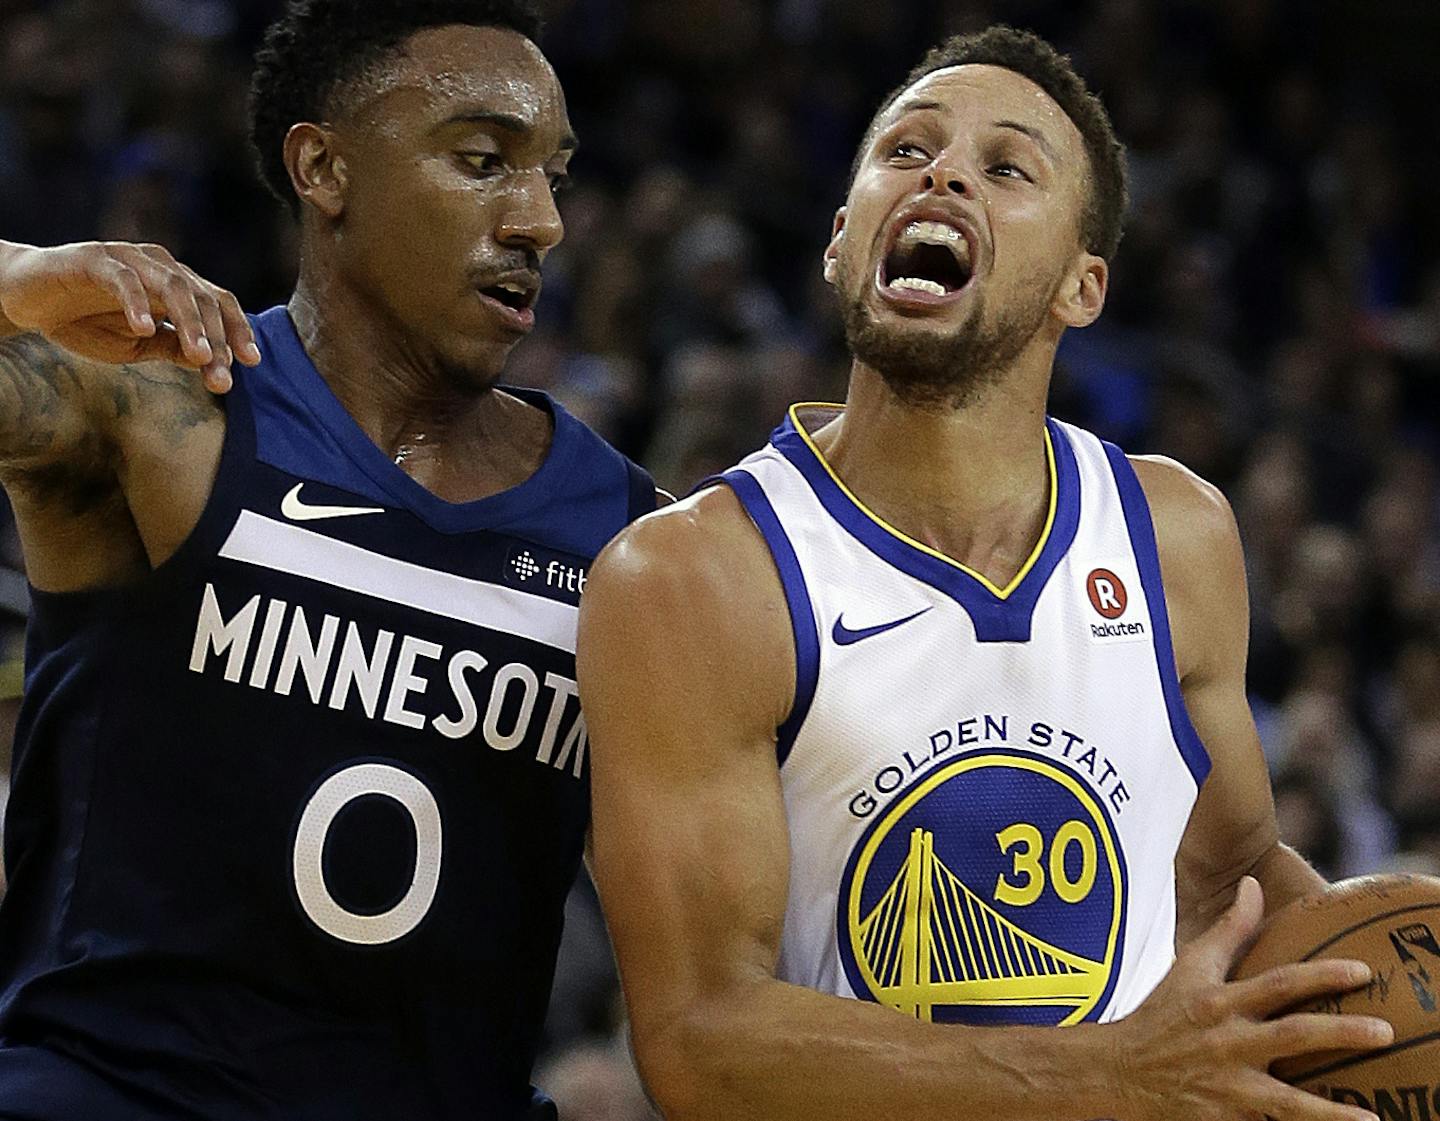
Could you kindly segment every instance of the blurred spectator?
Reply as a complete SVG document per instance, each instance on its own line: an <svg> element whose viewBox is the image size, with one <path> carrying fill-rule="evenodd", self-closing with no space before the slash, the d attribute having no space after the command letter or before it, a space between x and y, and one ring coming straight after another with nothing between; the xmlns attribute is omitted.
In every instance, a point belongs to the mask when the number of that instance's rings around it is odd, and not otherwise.
<svg viewBox="0 0 1440 1121"><path fill-rule="evenodd" d="M1274 798L1280 837L1304 856L1327 879L1338 878L1342 865L1343 842L1336 794L1316 771L1304 768L1282 772L1274 778Z"/></svg>

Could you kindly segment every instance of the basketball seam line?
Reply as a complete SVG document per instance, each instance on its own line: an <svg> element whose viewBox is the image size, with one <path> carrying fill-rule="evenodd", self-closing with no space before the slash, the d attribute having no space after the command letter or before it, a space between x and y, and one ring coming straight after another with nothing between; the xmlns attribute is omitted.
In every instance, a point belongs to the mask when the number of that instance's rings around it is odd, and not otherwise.
<svg viewBox="0 0 1440 1121"><path fill-rule="evenodd" d="M1287 1080L1296 1085L1334 1072L1357 1063L1386 1057L1412 1047L1440 1038L1440 1029L1415 1038L1391 1045L1385 1048L1364 1052L1291 1077Z"/></svg>
<svg viewBox="0 0 1440 1121"><path fill-rule="evenodd" d="M1365 919L1339 932L1307 953L1301 960L1309 961L1316 955L1357 930L1377 922L1410 912L1431 909L1437 905L1433 902L1428 902L1408 906L1380 914L1369 916Z"/></svg>
<svg viewBox="0 0 1440 1121"><path fill-rule="evenodd" d="M1366 1052L1319 1067L1292 1077L1293 1083L1297 1084L1332 1073L1359 1062L1384 1057L1440 1037L1440 1029L1420 1037L1394 1044L1382 1049ZM1339 932L1304 955L1300 960L1308 961L1324 950L1358 930L1374 923L1401 915L1435 907L1434 902L1411 905L1380 914L1371 916Z"/></svg>

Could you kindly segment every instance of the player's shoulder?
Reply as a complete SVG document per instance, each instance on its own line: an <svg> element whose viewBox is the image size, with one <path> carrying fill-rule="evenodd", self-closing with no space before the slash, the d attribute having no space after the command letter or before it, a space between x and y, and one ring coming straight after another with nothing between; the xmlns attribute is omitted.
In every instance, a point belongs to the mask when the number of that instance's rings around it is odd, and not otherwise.
<svg viewBox="0 0 1440 1121"><path fill-rule="evenodd" d="M1248 609L1244 560L1238 529L1231 509L1221 490L1175 460L1160 456L1129 457L1149 505L1182 680L1237 643L1243 646Z"/></svg>
<svg viewBox="0 0 1440 1121"><path fill-rule="evenodd" d="M738 698L742 711L771 729L782 721L794 698L794 643L784 587L767 545L734 490L719 483L644 516L622 531L592 566L581 604L578 656L583 690L618 674L661 676ZM607 662L607 651L618 655Z"/></svg>
<svg viewBox="0 0 1440 1121"><path fill-rule="evenodd" d="M514 443L523 448L545 451L553 439L556 423L555 413L559 408L550 409L539 401L525 396L513 389L498 385L488 400L494 403L499 429L511 435ZM580 425L586 435L599 439L588 427Z"/></svg>
<svg viewBox="0 0 1440 1121"><path fill-rule="evenodd" d="M0 368L8 362L28 363L27 389L21 389L18 414L42 440L37 441L37 454L16 462L23 477L28 466L38 466L45 479L109 476L123 462L127 477L142 473L148 458L158 462L157 483L185 468L189 452L199 449L200 470L208 470L225 432L225 411L219 399L206 388L199 373L162 360L115 363L99 362L77 355L36 334L5 340L11 347L0 353ZM58 473L43 469L51 464L64 466ZM66 408L54 408L57 399L65 399Z"/></svg>
<svg viewBox="0 0 1440 1121"><path fill-rule="evenodd" d="M692 628L709 634L722 643L731 635L739 645L748 646L755 635L785 638L788 631L770 626L774 618L785 616L785 595L770 551L739 499L727 485L716 484L648 514L626 527L603 551L591 569L581 614L623 616L634 619L664 621L661 625Z"/></svg>
<svg viewBox="0 0 1440 1121"><path fill-rule="evenodd" d="M1178 559L1202 559L1217 547L1238 543L1238 531L1231 506L1219 488L1176 460L1161 455L1135 455L1128 457L1144 492L1162 552L1173 552Z"/></svg>
<svg viewBox="0 0 1440 1121"><path fill-rule="evenodd" d="M163 360L109 363L84 357L37 333L21 333L0 338L0 371L25 379L25 383L43 388L48 398L70 398L81 406L86 423L92 425L99 421L121 421L143 414L148 422L151 411L179 408L188 413L199 403L207 416L224 412L197 372Z"/></svg>
<svg viewBox="0 0 1440 1121"><path fill-rule="evenodd" d="M765 562L768 557L761 538L737 496L729 487L719 483L662 506L632 523L618 534L596 560L590 581L657 588L663 585L691 591L732 584L750 563Z"/></svg>

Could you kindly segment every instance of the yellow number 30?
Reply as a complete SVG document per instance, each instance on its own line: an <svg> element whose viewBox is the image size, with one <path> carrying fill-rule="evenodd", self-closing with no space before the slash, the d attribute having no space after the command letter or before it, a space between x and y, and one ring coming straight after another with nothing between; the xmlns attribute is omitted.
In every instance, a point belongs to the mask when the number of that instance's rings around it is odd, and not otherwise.
<svg viewBox="0 0 1440 1121"><path fill-rule="evenodd" d="M1097 844L1093 831L1080 820L1070 820L1060 827L1051 843L1048 863L1051 882L1057 895L1067 904L1077 904L1088 896L1093 886L1098 869ZM1019 882L1013 884L1003 872L997 879L994 896L997 901L1016 907L1028 906L1036 902L1044 891L1046 878L1043 864L1044 839L1040 830L1030 823L1014 823L995 835L1002 853L1012 853L1012 873ZM1070 880L1066 867L1066 855L1071 844L1080 845L1081 865L1078 878Z"/></svg>

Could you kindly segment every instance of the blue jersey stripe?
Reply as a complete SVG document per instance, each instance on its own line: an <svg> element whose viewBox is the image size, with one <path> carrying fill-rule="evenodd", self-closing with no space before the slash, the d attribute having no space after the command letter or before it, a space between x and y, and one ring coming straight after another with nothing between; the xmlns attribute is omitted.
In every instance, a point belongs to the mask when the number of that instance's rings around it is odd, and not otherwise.
<svg viewBox="0 0 1440 1121"><path fill-rule="evenodd" d="M816 688L819 672L819 635L808 589L795 551L762 487L750 473L736 468L720 477L735 493L766 541L779 572L788 605L795 641L797 663L795 697L790 713L777 730L777 761L783 765L807 716Z"/></svg>
<svg viewBox="0 0 1440 1121"><path fill-rule="evenodd" d="M1173 735L1181 753L1198 787L1203 784L1212 766L1209 754L1194 727L1185 705L1174 656L1156 540L1148 502L1134 470L1127 457L1117 446L1106 442L1104 448L1116 482L1134 555L1146 597L1154 633L1153 645L1162 689Z"/></svg>

